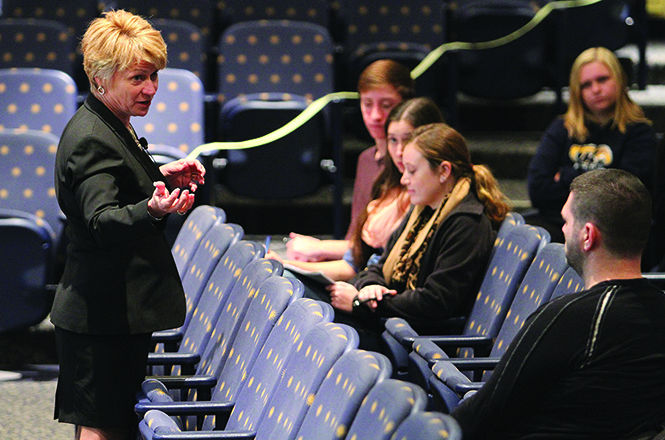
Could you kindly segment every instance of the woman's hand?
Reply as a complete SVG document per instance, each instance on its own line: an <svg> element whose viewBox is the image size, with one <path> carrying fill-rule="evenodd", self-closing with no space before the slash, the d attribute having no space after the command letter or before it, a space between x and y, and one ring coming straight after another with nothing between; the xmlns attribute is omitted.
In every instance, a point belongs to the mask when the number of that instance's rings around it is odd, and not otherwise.
<svg viewBox="0 0 665 440"><path fill-rule="evenodd" d="M276 260L283 264L284 264L284 260L283 259L280 255L273 251L272 250L268 250L265 255L265 258L272 259Z"/></svg>
<svg viewBox="0 0 665 440"><path fill-rule="evenodd" d="M394 295L398 292L393 289L388 289L387 287L380 285L370 285L362 288L358 293L358 299L362 302L368 304L371 309L376 309L378 305L378 302L382 300L385 295Z"/></svg>
<svg viewBox="0 0 665 440"><path fill-rule="evenodd" d="M154 183L155 189L150 200L148 202L148 211L151 216L155 218L160 218L169 213L177 213L183 216L193 205L195 196L186 189L181 192L179 188L175 188L171 193L167 190L164 182L159 181Z"/></svg>
<svg viewBox="0 0 665 440"><path fill-rule="evenodd" d="M181 159L176 161L160 166L160 170L168 182L171 187L184 189L185 188L189 188L190 192L195 192L198 184L204 184L205 169L199 161L194 159Z"/></svg>
<svg viewBox="0 0 665 440"><path fill-rule="evenodd" d="M330 293L331 303L332 306L340 310L350 313L352 310L352 302L354 298L358 293L358 290L351 284L339 281L331 285L327 286L327 289Z"/></svg>
<svg viewBox="0 0 665 440"><path fill-rule="evenodd" d="M320 240L314 237L302 235L292 232L289 234L290 240L286 243L287 255L288 259L299 261L314 262L323 261L323 257L320 255L321 249L321 245Z"/></svg>

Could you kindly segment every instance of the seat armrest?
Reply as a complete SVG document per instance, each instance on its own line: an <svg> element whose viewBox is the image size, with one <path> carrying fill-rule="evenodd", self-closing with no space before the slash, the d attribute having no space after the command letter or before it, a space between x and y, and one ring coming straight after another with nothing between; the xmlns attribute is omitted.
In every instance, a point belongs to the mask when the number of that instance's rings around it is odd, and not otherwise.
<svg viewBox="0 0 665 440"><path fill-rule="evenodd" d="M141 416L150 410L159 410L171 416L180 415L219 415L230 414L234 406L234 402L204 401L186 401L182 402L140 402L135 405L135 412Z"/></svg>
<svg viewBox="0 0 665 440"><path fill-rule="evenodd" d="M192 353L149 353L147 365L194 365L200 361L200 355Z"/></svg>
<svg viewBox="0 0 665 440"><path fill-rule="evenodd" d="M213 376L201 375L196 375L194 376L150 376L146 378L159 380L167 389L210 389L215 386L217 382L217 378Z"/></svg>
<svg viewBox="0 0 665 440"><path fill-rule="evenodd" d="M495 368L498 363L500 359L499 357L483 357L479 358L451 358L447 360L461 370L482 369L487 370Z"/></svg>
<svg viewBox="0 0 665 440"><path fill-rule="evenodd" d="M151 338L152 342L156 343L177 342L181 341L183 337L183 332L178 329L173 329L169 330L166 330L154 332L152 333Z"/></svg>
<svg viewBox="0 0 665 440"><path fill-rule="evenodd" d="M444 348L451 347L459 347L482 348L490 348L494 340L493 338L485 336L448 335L441 335L439 336L420 336L413 339L414 343L419 340L423 339L431 341L437 345Z"/></svg>

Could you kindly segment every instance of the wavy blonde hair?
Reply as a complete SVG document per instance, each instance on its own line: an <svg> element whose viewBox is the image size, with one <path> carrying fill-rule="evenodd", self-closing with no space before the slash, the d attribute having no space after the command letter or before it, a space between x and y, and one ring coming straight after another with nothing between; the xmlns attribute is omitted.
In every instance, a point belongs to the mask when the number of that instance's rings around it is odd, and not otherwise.
<svg viewBox="0 0 665 440"><path fill-rule="evenodd" d="M94 77L110 79L114 72L124 70L139 62L144 61L154 65L157 70L163 69L167 62L167 48L160 32L155 29L143 18L123 10L113 10L103 13L103 17L94 19L87 29L81 41L81 50L83 54L83 65L92 89L97 87Z"/></svg>
<svg viewBox="0 0 665 440"><path fill-rule="evenodd" d="M493 222L498 223L502 221L510 209L506 197L500 189L497 181L489 169L483 165L472 165L470 154L464 137L453 128L444 123L433 123L416 128L412 135L411 141L427 160L432 169L436 169L444 160L452 163L452 173L458 179L466 176L471 179L472 188L475 192L480 202L484 205L485 213Z"/></svg>
<svg viewBox="0 0 665 440"><path fill-rule="evenodd" d="M582 68L590 62L599 62L605 65L608 69L612 78L617 82L617 93L614 110L613 121L613 127L617 127L621 133L625 133L627 125L631 123L641 122L650 123L640 106L633 102L628 94L627 81L626 76L617 58L613 52L603 47L594 47L585 50L576 58L571 69L569 84L570 97L567 111L564 115L564 124L570 137L581 142L585 141L589 134L585 121L592 116L586 108L582 99L580 77Z"/></svg>

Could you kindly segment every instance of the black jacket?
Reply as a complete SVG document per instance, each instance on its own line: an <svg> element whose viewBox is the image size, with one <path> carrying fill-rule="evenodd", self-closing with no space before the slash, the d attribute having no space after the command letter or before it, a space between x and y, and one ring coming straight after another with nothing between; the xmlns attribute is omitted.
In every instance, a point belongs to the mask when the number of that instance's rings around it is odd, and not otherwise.
<svg viewBox="0 0 665 440"><path fill-rule="evenodd" d="M148 215L147 204L152 193L154 181L165 181L157 166L146 153L138 147L129 132L104 104L90 95L65 128L56 154L55 185L58 202L67 219L68 248L64 273L57 290L51 314L54 325L73 332L91 334L135 334L176 327L182 324L185 312L184 293L170 249L163 235L164 221L155 221Z"/></svg>
<svg viewBox="0 0 665 440"><path fill-rule="evenodd" d="M484 207L473 193L469 193L460 203L444 220L434 234L421 260L421 266L414 290L406 290L404 285L388 285L383 276L383 265L387 256L404 229L409 217L410 211L400 226L392 235L378 264L369 266L366 270L359 273L351 282L357 289L374 284L382 285L398 291L397 295L384 297L374 314L380 317L400 317L408 321L415 330L422 334L440 333L446 327L441 324L442 319L468 314L481 283L485 272L495 236L491 222L484 212Z"/></svg>

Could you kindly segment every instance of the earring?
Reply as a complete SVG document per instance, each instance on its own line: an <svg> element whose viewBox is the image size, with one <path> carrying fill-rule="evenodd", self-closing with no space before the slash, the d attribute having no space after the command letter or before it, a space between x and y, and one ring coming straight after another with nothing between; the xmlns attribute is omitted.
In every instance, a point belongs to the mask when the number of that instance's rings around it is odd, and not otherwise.
<svg viewBox="0 0 665 440"><path fill-rule="evenodd" d="M105 91L106 90L102 87L104 86L99 85L97 88L97 90L100 95L104 95Z"/></svg>

